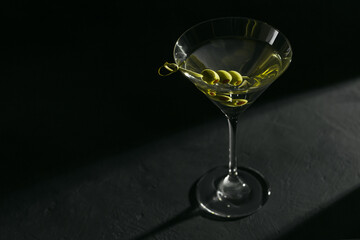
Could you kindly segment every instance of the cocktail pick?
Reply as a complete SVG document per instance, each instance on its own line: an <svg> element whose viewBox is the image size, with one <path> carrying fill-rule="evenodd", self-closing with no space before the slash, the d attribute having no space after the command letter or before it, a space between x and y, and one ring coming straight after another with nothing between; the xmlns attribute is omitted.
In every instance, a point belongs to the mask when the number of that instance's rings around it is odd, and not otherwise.
<svg viewBox="0 0 360 240"><path fill-rule="evenodd" d="M194 72L190 70L185 69L181 67L175 63L173 63L165 62L158 70L158 74L161 76L168 76L180 70L184 72L186 72L195 77L202 78L202 74ZM165 73L164 73L164 70L169 72Z"/></svg>

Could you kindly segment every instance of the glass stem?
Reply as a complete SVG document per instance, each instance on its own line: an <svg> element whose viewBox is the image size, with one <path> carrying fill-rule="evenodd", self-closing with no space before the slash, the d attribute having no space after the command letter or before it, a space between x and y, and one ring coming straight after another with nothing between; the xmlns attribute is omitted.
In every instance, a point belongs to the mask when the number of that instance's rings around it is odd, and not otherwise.
<svg viewBox="0 0 360 240"><path fill-rule="evenodd" d="M237 131L238 117L233 117L235 118L227 118L228 122L229 132L229 177L232 178L236 178L238 174L237 169L237 162L236 145Z"/></svg>
<svg viewBox="0 0 360 240"><path fill-rule="evenodd" d="M219 182L217 193L219 200L225 199L234 201L241 201L247 198L251 191L250 187L238 176L237 161L236 147L237 129L238 120L237 116L235 117L228 117L229 135L229 166L228 175L223 179Z"/></svg>

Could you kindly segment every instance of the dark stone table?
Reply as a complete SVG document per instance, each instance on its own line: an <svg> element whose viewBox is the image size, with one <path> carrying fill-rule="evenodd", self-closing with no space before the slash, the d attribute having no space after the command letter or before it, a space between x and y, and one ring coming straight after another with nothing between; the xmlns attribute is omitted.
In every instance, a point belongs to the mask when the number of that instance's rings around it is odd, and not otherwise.
<svg viewBox="0 0 360 240"><path fill-rule="evenodd" d="M222 221L210 217L199 210L194 200L194 184L201 175L213 167L227 164L227 127L225 119L212 120L205 125L195 127L105 159L100 159L87 166L1 197L0 202L0 239L12 240L31 239L67 240L72 239L101 240L124 239L247 239L310 239L313 235L321 239L335 239L360 237L357 220L360 215L359 195L360 179L360 78L355 80L258 106L254 105L241 119L239 131L239 153L240 165L249 166L262 172L271 184L272 193L268 202L260 211L248 217L232 221Z"/></svg>

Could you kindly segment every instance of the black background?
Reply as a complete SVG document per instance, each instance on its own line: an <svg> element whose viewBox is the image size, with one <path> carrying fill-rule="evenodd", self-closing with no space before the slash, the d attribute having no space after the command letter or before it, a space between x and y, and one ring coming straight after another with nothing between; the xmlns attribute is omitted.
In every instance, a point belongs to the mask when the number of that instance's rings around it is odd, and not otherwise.
<svg viewBox="0 0 360 240"><path fill-rule="evenodd" d="M103 1L82 3L14 1L1 7L0 80L0 107L1 111L0 134L1 192L8 192L90 163L157 139L162 138L197 124L201 124L214 118L222 118L221 113L179 73L163 79L157 75L157 68L166 61L172 61L172 52L175 41L186 29L201 21L216 17L231 16L245 16L265 21L279 29L286 35L292 44L294 54L293 61L287 71L256 103L261 104L316 88L325 87L358 76L359 52L358 36L360 19L356 1L266 1L169 1L165 2L143 1Z"/></svg>

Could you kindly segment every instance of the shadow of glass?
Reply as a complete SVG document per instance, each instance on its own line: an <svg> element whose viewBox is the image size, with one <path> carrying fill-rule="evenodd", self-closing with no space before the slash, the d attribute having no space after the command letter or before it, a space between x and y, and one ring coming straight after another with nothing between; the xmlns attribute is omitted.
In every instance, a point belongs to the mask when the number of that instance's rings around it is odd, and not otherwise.
<svg viewBox="0 0 360 240"><path fill-rule="evenodd" d="M191 206L190 207L184 210L165 222L145 232L144 232L137 236L130 238L130 240L143 240L156 235L168 229L197 216L200 209L195 207Z"/></svg>
<svg viewBox="0 0 360 240"><path fill-rule="evenodd" d="M196 198L196 186L198 180L191 186L189 193L189 200L190 206L174 216L163 223L148 230L140 234L130 238L129 240L144 240L150 237L153 237L158 234L177 225L185 222L193 218L198 217L203 217L211 220L224 222L235 221L245 217L228 219L219 217L211 214L202 209L199 205Z"/></svg>
<svg viewBox="0 0 360 240"><path fill-rule="evenodd" d="M359 221L360 217L360 187L359 187L344 197L299 226L292 231L280 238L280 240L289 240L312 239L325 239L329 240L334 239L334 240L347 239L359 239L360 235L360 225Z"/></svg>

